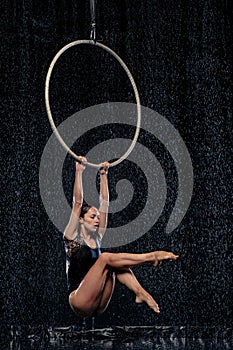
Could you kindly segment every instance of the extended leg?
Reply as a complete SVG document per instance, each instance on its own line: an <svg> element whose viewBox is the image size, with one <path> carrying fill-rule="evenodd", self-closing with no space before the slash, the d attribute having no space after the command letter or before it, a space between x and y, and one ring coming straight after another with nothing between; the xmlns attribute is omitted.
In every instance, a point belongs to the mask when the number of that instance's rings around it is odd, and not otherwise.
<svg viewBox="0 0 233 350"><path fill-rule="evenodd" d="M153 252L140 254L120 253L103 253L101 256L106 265L107 266L118 269L127 269L136 266L148 263L150 263L154 266L157 267L161 261L166 260L175 260L179 257L178 256L173 254L174 253L163 251L155 251Z"/></svg>

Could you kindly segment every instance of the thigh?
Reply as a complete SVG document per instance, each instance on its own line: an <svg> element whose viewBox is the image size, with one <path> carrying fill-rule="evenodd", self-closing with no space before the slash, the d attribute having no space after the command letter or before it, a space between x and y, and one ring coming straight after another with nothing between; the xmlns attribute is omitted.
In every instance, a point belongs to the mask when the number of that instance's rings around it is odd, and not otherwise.
<svg viewBox="0 0 233 350"><path fill-rule="evenodd" d="M98 307L100 303L106 285L109 290L109 281L107 284L107 280L112 277L109 276L109 271L106 267L106 263L105 265L100 257L91 268L85 276L78 289L72 292L69 297L69 301L71 306L74 311L82 316L86 317L91 315ZM110 297L113 292L109 293Z"/></svg>

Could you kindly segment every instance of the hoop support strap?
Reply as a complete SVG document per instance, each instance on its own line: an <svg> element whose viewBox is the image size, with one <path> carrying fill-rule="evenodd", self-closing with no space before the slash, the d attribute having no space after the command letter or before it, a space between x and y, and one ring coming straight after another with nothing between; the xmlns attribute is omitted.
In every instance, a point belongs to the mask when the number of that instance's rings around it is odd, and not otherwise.
<svg viewBox="0 0 233 350"><path fill-rule="evenodd" d="M96 41L96 6L97 0L90 0L90 4L91 20L91 26L90 39L94 41L95 43Z"/></svg>

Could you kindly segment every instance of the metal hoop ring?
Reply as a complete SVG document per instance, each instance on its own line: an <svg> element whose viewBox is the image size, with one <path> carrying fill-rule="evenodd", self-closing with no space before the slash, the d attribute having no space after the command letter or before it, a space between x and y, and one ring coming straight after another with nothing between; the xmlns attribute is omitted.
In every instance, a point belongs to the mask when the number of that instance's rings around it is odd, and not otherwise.
<svg viewBox="0 0 233 350"><path fill-rule="evenodd" d="M110 167L114 166L120 163L125 159L126 159L133 149L137 141L139 135L141 120L141 108L139 94L134 80L129 70L125 64L119 56L112 50L108 47L98 42L95 42L91 40L78 40L70 43L66 45L56 54L51 63L47 75L45 85L45 96L46 108L49 120L54 133L58 140L61 144L77 161L81 162L81 160L67 145L62 138L60 134L57 129L53 119L50 107L49 98L49 85L50 79L54 66L58 59L62 54L66 50L73 46L81 44L89 44L100 47L112 55L118 61L125 71L133 87L137 105L137 122L135 134L131 144L127 151L117 160L111 163L110 162ZM98 168L102 165L98 164L87 162L87 165Z"/></svg>

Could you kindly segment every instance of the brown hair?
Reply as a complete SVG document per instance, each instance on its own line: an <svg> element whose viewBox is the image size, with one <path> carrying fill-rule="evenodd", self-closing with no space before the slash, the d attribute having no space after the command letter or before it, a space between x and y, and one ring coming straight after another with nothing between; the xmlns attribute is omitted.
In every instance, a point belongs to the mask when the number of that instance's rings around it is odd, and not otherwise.
<svg viewBox="0 0 233 350"><path fill-rule="evenodd" d="M88 205L83 205L81 208L80 217L83 218L86 213L87 213L90 208L92 208L92 206Z"/></svg>

